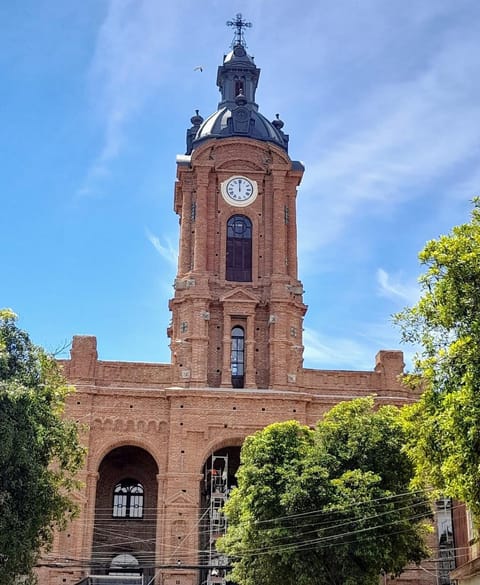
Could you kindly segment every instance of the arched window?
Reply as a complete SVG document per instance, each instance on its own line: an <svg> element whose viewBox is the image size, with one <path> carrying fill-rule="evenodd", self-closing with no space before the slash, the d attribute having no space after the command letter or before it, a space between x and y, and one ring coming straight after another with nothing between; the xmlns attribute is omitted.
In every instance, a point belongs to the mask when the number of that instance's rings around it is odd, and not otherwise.
<svg viewBox="0 0 480 585"><path fill-rule="evenodd" d="M244 78L240 79L237 76L235 79L235 97L239 95L239 94L243 94L244 96Z"/></svg>
<svg viewBox="0 0 480 585"><path fill-rule="evenodd" d="M127 553L124 553L117 555L112 559L108 573L109 575L114 576L125 576L123 577L141 575L142 571L139 567L139 563L135 556Z"/></svg>
<svg viewBox="0 0 480 585"><path fill-rule="evenodd" d="M245 340L244 331L242 327L237 326L232 329L231 336L231 365L232 387L237 388L244 388L244 344Z"/></svg>
<svg viewBox="0 0 480 585"><path fill-rule="evenodd" d="M227 223L226 266L226 281L233 281L248 282L252 280L252 223L248 217L241 215L235 215L230 218Z"/></svg>
<svg viewBox="0 0 480 585"><path fill-rule="evenodd" d="M138 563L138 560L132 555L127 553L123 553L118 555L112 559L108 573L110 576L125 577L134 577L138 576L138 579L131 579L125 580L125 583L144 583L141 577L142 571ZM112 581L113 584L116 581Z"/></svg>
<svg viewBox="0 0 480 585"><path fill-rule="evenodd" d="M133 479L124 479L115 486L113 498L113 517L120 518L143 518L143 513L144 491L142 484Z"/></svg>

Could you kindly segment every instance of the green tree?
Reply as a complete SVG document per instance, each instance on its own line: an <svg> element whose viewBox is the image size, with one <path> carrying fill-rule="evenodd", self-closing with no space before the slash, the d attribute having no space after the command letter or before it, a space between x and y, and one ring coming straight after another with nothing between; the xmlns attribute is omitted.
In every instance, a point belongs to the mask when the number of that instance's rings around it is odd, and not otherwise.
<svg viewBox="0 0 480 585"><path fill-rule="evenodd" d="M419 562L428 555L424 542L426 528L423 521L430 516L430 508L423 493L408 491L413 472L412 463L402 451L405 438L398 410L394 407L383 407L375 411L373 398L363 398L337 405L311 430L294 421L274 424L248 438L242 449L238 483L225 507L229 529L218 545L233 561L232 579L242 585L276 585L280 582L289 585L377 585L380 572L398 575L409 562Z"/></svg>
<svg viewBox="0 0 480 585"><path fill-rule="evenodd" d="M409 438L407 449L415 464L417 485L431 485L445 495L465 501L474 513L478 525L480 518L480 201L476 198L470 222L453 228L450 234L428 242L419 255L420 262L427 269L420 279L422 295L418 303L396 315L396 321L401 326L403 341L419 344L422 348L415 358L414 371L407 379L408 384L422 388L423 392L419 402L405 411Z"/></svg>
<svg viewBox="0 0 480 585"><path fill-rule="evenodd" d="M22 583L35 583L35 578L32 571L41 549L48 546L51 541L55 527L62 527L75 510L70 498L72 491L75 487L74 475L83 462L84 451L79 442L76 425L62 417L66 397L71 390L67 385L54 358L32 343L27 333L17 327L15 314L9 310L0 310L0 583L15 583L19 576L23 577Z"/></svg>

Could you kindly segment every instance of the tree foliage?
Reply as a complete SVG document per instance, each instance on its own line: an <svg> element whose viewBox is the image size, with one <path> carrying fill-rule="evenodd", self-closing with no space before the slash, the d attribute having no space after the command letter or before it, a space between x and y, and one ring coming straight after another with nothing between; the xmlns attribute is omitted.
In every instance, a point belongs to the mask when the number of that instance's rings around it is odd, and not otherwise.
<svg viewBox="0 0 480 585"><path fill-rule="evenodd" d="M430 508L423 494L408 491L414 468L402 450L404 435L397 408L384 407L375 412L373 398L363 398L337 405L312 430L294 421L274 424L248 438L242 449L237 488L233 490L225 509L228 520L228 530L218 546L234 560L232 579L242 585L276 585L280 582L286 585L377 585L381 570L397 576L409 562L419 562L427 556L424 519L430 515Z"/></svg>
<svg viewBox="0 0 480 585"><path fill-rule="evenodd" d="M420 279L422 297L414 307L406 309L395 317L401 327L404 341L418 343L422 349L416 357L414 371L407 380L412 385L422 385L423 393L419 402L408 409L406 419L409 431L408 451L416 465L418 485L432 485L445 495L462 500L467 503L479 522L480 518L480 200L474 201L471 221L453 228L450 234L428 242L419 255L420 262L427 269Z"/></svg>
<svg viewBox="0 0 480 585"><path fill-rule="evenodd" d="M27 333L17 327L15 314L9 310L0 310L0 573L0 583L14 583L18 575L27 576L23 583L35 583L32 571L40 550L51 542L54 528L62 525L75 512L70 496L75 484L73 476L82 464L84 451L79 443L76 425L61 418L66 397L71 390L67 385L53 357L31 342Z"/></svg>

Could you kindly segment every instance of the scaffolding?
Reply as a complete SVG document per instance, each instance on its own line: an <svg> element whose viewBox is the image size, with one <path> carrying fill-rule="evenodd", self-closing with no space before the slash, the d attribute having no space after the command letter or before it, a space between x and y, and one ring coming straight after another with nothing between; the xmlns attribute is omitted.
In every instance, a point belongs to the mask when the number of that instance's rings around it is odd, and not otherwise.
<svg viewBox="0 0 480 585"><path fill-rule="evenodd" d="M227 526L223 510L229 494L228 471L228 455L223 456L212 454L210 464L206 466L205 479L204 477L205 485L206 501L208 513L208 541L207 545L208 553L208 572L206 581L206 585L225 585L226 581L226 567L229 563L227 558L216 550L216 543L219 537L225 534Z"/></svg>
<svg viewBox="0 0 480 585"><path fill-rule="evenodd" d="M453 534L452 500L446 497L436 500L435 507L438 542L438 551L439 561L437 567L437 585L450 585L450 573L455 567L455 546Z"/></svg>

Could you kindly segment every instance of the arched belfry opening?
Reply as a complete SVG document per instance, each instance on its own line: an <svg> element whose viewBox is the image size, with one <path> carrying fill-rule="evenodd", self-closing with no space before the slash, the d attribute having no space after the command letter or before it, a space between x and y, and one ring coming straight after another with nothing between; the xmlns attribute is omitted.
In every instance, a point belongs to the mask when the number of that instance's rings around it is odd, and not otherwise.
<svg viewBox="0 0 480 585"><path fill-rule="evenodd" d="M201 502L199 528L200 555L199 564L205 568L201 571L200 583L207 585L225 585L226 573L225 567L228 563L228 559L216 550L216 540L225 533L227 526L226 518L223 513L223 508L229 496L230 491L236 484L236 475L240 462L240 446L229 446L215 451L209 456L204 464L200 489L200 496Z"/></svg>
<svg viewBox="0 0 480 585"><path fill-rule="evenodd" d="M145 450L139 447L129 445L113 449L103 459L99 466L96 493L91 575L129 576L133 584L138 576L138 582L147 582L155 575L155 545L157 525L157 483L158 467L152 456Z"/></svg>

